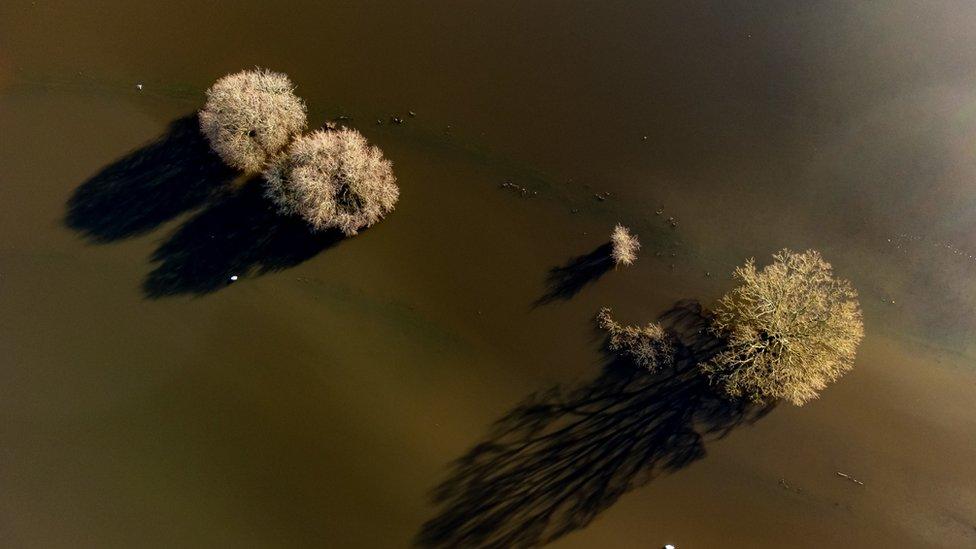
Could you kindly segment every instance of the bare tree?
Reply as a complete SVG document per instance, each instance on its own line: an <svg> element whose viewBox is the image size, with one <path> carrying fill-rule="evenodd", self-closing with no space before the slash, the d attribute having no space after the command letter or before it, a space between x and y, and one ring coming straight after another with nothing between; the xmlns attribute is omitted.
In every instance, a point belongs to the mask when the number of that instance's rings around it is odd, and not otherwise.
<svg viewBox="0 0 976 549"><path fill-rule="evenodd" d="M618 265L631 265L636 259L640 244L636 235L632 235L627 227L617 223L611 235L610 239L612 248L611 255L614 263Z"/></svg>
<svg viewBox="0 0 976 549"><path fill-rule="evenodd" d="M820 391L852 368L858 346L864 335L862 316L856 292L849 281L833 277L832 267L813 249L799 254L785 249L773 256L774 262L758 271L752 259L736 269L733 276L742 283L720 299L714 311L713 329L727 341L727 348L702 365L703 371L731 397L745 396L756 402L784 399L799 406L817 397Z"/></svg>
<svg viewBox="0 0 976 549"><path fill-rule="evenodd" d="M358 131L343 128L338 130L320 130L297 139L271 163L264 173L266 181L266 195L274 201L282 213L300 215L316 230L338 229L349 237L379 221L394 208L399 196L399 189L392 171L392 163L384 157L379 148L370 145Z"/></svg>
<svg viewBox="0 0 976 549"><path fill-rule="evenodd" d="M605 307L600 310L597 316L597 322L600 328L607 332L609 350L615 353L627 356L637 364L651 371L655 371L661 367L673 365L675 352L675 338L660 323L652 322L642 326L624 326L615 321L611 316L612 310Z"/></svg>
<svg viewBox="0 0 976 549"><path fill-rule="evenodd" d="M288 144L293 137L301 133L306 127L306 108L304 102L292 92L294 87L287 75L266 70L257 69L243 71L222 77L207 91L207 103L199 113L201 131L206 136L215 152L230 166L248 173L260 172L268 160Z"/></svg>

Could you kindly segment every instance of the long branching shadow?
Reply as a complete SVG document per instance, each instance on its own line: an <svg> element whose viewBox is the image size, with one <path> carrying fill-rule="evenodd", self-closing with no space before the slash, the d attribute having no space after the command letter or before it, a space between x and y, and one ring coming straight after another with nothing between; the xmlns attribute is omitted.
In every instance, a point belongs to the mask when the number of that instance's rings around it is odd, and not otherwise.
<svg viewBox="0 0 976 549"><path fill-rule="evenodd" d="M305 222L299 218L280 215L265 197L259 180L251 180L235 191L224 193L177 228L152 254L151 260L157 264L144 281L143 288L147 297L157 298L182 294L204 295L227 286L232 276L244 277L260 275L293 267L313 257L322 251L337 244L343 238L339 232L312 233Z"/></svg>
<svg viewBox="0 0 976 549"><path fill-rule="evenodd" d="M589 253L572 258L564 265L551 269L547 277L545 294L535 301L534 306L545 305L557 301L570 299L580 292L585 286L596 281L613 267L610 244L606 243L598 247Z"/></svg>
<svg viewBox="0 0 976 549"><path fill-rule="evenodd" d="M183 213L200 207L226 182L234 178L234 172L222 164L200 133L196 114L174 120L163 135L156 140L128 154L105 168L77 188L67 202L66 225L84 235L93 242L105 243L145 233Z"/></svg>
<svg viewBox="0 0 976 549"><path fill-rule="evenodd" d="M654 374L612 359L598 378L570 391L558 386L531 397L498 421L491 435L456 462L449 477L432 493L434 502L442 511L423 525L414 542L427 547L529 547L543 545L585 526L630 490L663 473L674 472L705 456L705 442L724 436L740 424L754 422L769 411L741 402L731 402L715 394L697 370L697 364L717 351L723 345L708 334L706 318L695 302L684 302L665 314L660 320L677 334L681 343L675 368Z"/></svg>

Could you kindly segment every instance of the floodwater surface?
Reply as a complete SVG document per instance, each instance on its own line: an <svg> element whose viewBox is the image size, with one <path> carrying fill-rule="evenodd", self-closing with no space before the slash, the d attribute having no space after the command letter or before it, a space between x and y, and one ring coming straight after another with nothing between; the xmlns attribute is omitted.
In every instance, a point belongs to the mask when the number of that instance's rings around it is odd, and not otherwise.
<svg viewBox="0 0 976 549"><path fill-rule="evenodd" d="M959 2L393 2L60 2L7 0L0 8L0 538L9 547L254 546L407 547L411 546L702 547L959 547L976 545L976 113L976 5ZM780 248L819 249L859 289L867 333L853 371L803 408L746 409L717 400L693 373L694 357L709 352L699 333L702 311L731 286L730 271L750 256L762 263ZM334 119L359 129L393 161L402 194L396 210L383 222L351 239L316 237L267 208L258 181L223 169L194 128L205 89L219 76L256 65L289 73L307 103L312 127ZM650 376L607 361L592 316L604 305L632 324L661 318L682 333L690 353L666 376ZM630 268L607 269L601 262L608 234L617 221L632 227L643 243L639 260Z"/></svg>

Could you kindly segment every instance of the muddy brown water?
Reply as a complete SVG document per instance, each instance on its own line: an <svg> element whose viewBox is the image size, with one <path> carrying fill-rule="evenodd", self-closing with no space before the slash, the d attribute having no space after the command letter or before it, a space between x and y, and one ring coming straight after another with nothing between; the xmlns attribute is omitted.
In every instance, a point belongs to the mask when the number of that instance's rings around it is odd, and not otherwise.
<svg viewBox="0 0 976 549"><path fill-rule="evenodd" d="M959 547L976 545L976 376L973 337L976 320L976 7L966 3L626 2L93 2L12 1L0 6L0 539L8 547L255 546L405 547L420 543L513 545L545 542L564 547ZM601 378L604 362L590 318L604 304L628 322L651 321L685 299L708 304L729 287L730 269L750 255L761 259L785 247L820 249L861 292L867 334L855 370L803 409L781 405L757 420L720 407L692 379ZM393 160L403 193L397 209L385 222L350 240L315 239L266 212L256 187L213 164L188 120L215 77L257 64L288 72L309 105L313 125L345 115ZM643 240L642 257L633 267L546 280L550 270L597 250L617 221L631 225ZM532 439L532 425L558 435ZM517 407L535 393L536 407Z"/></svg>

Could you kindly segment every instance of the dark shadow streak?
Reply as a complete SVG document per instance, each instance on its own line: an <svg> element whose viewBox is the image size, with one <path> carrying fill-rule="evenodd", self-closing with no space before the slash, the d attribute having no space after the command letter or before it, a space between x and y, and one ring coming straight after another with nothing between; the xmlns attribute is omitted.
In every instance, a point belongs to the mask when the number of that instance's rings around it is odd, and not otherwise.
<svg viewBox="0 0 976 549"><path fill-rule="evenodd" d="M264 197L260 180L251 180L238 190L217 197L204 209L195 214L174 231L154 252L151 258L157 265L147 276L142 287L147 297L156 298L184 294L204 295L227 286L231 276L247 277L282 270L300 264L342 240L339 232L312 233L303 219L279 215L270 201Z"/></svg>
<svg viewBox="0 0 976 549"><path fill-rule="evenodd" d="M713 355L723 345L707 332L707 319L697 302L680 302L660 319L681 341L675 368L654 374L611 358L601 375L588 384L566 391L558 386L529 398L498 421L491 435L454 464L451 476L433 491L433 502L441 508L439 515L425 523L415 540L417 545L431 547L526 547L543 545L585 526L630 490L644 484L659 474L674 472L705 456L705 442L723 437L740 424L753 422L770 411L744 402L731 402L714 393L703 376L698 374L697 364Z"/></svg>
<svg viewBox="0 0 976 549"><path fill-rule="evenodd" d="M145 233L183 213L197 208L205 203L221 185L234 177L234 172L221 163L199 131L196 114L172 121L164 135L153 142L130 153L102 170L77 188L67 202L66 225L84 235L91 241L105 243Z"/></svg>
<svg viewBox="0 0 976 549"><path fill-rule="evenodd" d="M610 270L613 265L610 244L606 243L587 254L575 257L562 266L556 267L549 271L546 284L547 290L545 294L535 301L534 306L538 307L560 300L567 300L572 298L587 285L594 282Z"/></svg>
<svg viewBox="0 0 976 549"><path fill-rule="evenodd" d="M105 243L146 233L186 212L195 212L154 251L151 260L157 264L142 285L146 296L153 298L182 294L200 295L215 291L227 285L231 276L258 275L295 266L338 242L341 236L336 233L313 234L302 220L277 214L270 202L263 197L260 182L253 179L237 189L227 185L237 174L223 164L200 133L197 115L193 114L173 121L161 137L108 166L76 189L68 201L65 224L94 242Z"/></svg>

